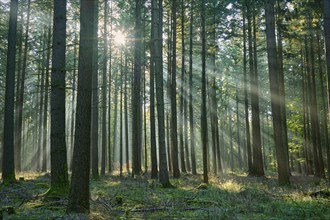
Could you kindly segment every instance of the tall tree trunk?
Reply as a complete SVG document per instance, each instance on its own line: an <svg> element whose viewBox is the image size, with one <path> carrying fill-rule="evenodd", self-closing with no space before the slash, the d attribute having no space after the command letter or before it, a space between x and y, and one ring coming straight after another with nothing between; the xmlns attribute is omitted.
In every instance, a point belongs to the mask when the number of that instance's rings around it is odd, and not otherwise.
<svg viewBox="0 0 330 220"><path fill-rule="evenodd" d="M327 165L328 175L330 176L329 172L330 170L330 153L329 148L330 148L329 144L328 121L327 110L326 95L325 91L326 91L323 80L324 80L323 68L322 64L321 53L320 36L318 33L317 38L318 47L317 45L318 50L317 55L318 53L318 57L319 75L321 88L322 100L323 126L324 131L323 136L324 134L325 147L327 158Z"/></svg>
<svg viewBox="0 0 330 220"><path fill-rule="evenodd" d="M251 142L250 130L249 113L249 109L248 90L248 83L247 64L247 51L246 38L247 40L246 31L246 11L244 6L243 13L243 62L244 82L244 96L245 116L246 142L246 146L248 165L248 173L250 174L252 171L252 161Z"/></svg>
<svg viewBox="0 0 330 220"><path fill-rule="evenodd" d="M151 155L151 178L155 179L158 175L157 153L156 139L155 112L155 63L154 42L156 39L155 32L155 28L159 26L157 26L157 22L159 22L159 20L155 20L160 16L157 13L158 6L157 5L157 1L152 1L151 3L152 11L151 32L150 58L150 133Z"/></svg>
<svg viewBox="0 0 330 220"><path fill-rule="evenodd" d="M16 51L17 23L18 0L11 0L10 5L10 12L9 25L8 36L7 65L6 79L5 100L4 131L3 135L4 139L3 146L2 174L2 178L4 183L10 183L16 181L15 175L14 152L14 97L15 85Z"/></svg>
<svg viewBox="0 0 330 220"><path fill-rule="evenodd" d="M253 5L251 11L247 10L249 15L248 18L250 24L251 18L253 23L253 53L252 50L252 38L250 46L250 39L249 42L249 51L250 49L249 58L254 61L249 64L254 66L251 69L251 65L250 67L251 89L251 95L252 117L252 133L253 141L252 139L253 147L253 170L252 175L260 176L264 176L263 162L262 153L261 139L260 124L260 118L259 95L259 89L258 74L257 65L256 32L255 9ZM250 37L250 29L249 31L249 39Z"/></svg>
<svg viewBox="0 0 330 220"><path fill-rule="evenodd" d="M193 24L194 18L193 14L194 2L195 1L191 0L190 16L189 39L189 117L190 137L191 158L192 168L192 174L195 175L197 174L196 167L195 146L195 139L194 124L193 101L193 97L192 97L194 93L193 88Z"/></svg>
<svg viewBox="0 0 330 220"><path fill-rule="evenodd" d="M65 90L66 84L65 80L66 70L66 61L65 57L66 47L66 0L59 0L54 2L54 11L53 34L52 66L51 81L51 187L54 192L59 191L67 195L69 185L67 163L66 139L65 134L65 99L66 95Z"/></svg>
<svg viewBox="0 0 330 220"><path fill-rule="evenodd" d="M275 29L274 4L274 0L266 0L265 8L266 22L267 51L268 58L269 76L271 96L271 104L273 116L273 123L274 137L276 149L276 153L278 166L278 178L280 184L290 184L290 173L288 169L289 165L288 164L289 162L284 155L286 150L283 144L282 126L281 121L281 116L280 112L281 108L280 104L277 101L279 95L278 82L279 78L278 73L279 75L278 65L276 44Z"/></svg>
<svg viewBox="0 0 330 220"><path fill-rule="evenodd" d="M125 118L125 139L126 150L125 148L126 170L128 174L130 171L129 154L129 137L128 120L128 99L127 95L128 91L127 87L128 81L128 64L127 51L125 50L125 88L124 100Z"/></svg>
<svg viewBox="0 0 330 220"><path fill-rule="evenodd" d="M28 0L27 14L27 18L25 26L26 29L25 34L24 44L23 61L22 72L21 76L20 89L17 102L18 102L18 110L17 108L18 113L17 120L17 129L15 133L15 159L16 169L17 171L21 171L21 159L22 139L22 135L23 129L22 131L23 123L23 111L24 95L25 81L27 68L27 64L28 40L29 33L30 15L30 10L31 0Z"/></svg>
<svg viewBox="0 0 330 220"><path fill-rule="evenodd" d="M236 112L237 130L237 142L238 160L238 167L241 171L242 169L242 161L241 144L240 127L240 120L239 103L239 93L238 80L238 76L236 73Z"/></svg>
<svg viewBox="0 0 330 220"><path fill-rule="evenodd" d="M50 26L49 25L48 30L47 49L48 47L47 54L46 62L45 79L45 97L44 106L43 111L44 109L43 118L44 116L43 123L43 138L42 142L43 147L42 160L42 171L45 172L47 171L47 160L48 152L47 154L48 136L48 116L49 96L49 88L50 84L49 80L50 70L50 65L51 45L51 38L52 30Z"/></svg>
<svg viewBox="0 0 330 220"><path fill-rule="evenodd" d="M106 156L107 136L107 125L106 127L107 119L106 121L107 115L107 99L106 95L107 87L107 75L108 53L108 31L107 27L108 23L108 0L105 0L104 3L104 25L103 23L104 39L103 59L102 78L102 146L101 153L102 151L101 158L101 175L105 175L106 163ZM125 89L126 87L126 81L125 83Z"/></svg>
<svg viewBox="0 0 330 220"><path fill-rule="evenodd" d="M166 147L165 140L164 107L163 80L163 58L162 56L163 52L162 47L163 49L163 40L162 36L163 32L163 25L162 21L163 15L162 0L153 0L154 12L154 30L153 35L154 37L153 42L153 46L155 66L156 91L157 107L158 124L159 156L159 180L163 187L168 187L171 185L169 181L169 177L167 163Z"/></svg>
<svg viewBox="0 0 330 220"><path fill-rule="evenodd" d="M111 89L112 71L112 1L110 1L110 13L109 17L111 18L110 25L110 32L109 37L110 35L109 46L109 81L108 94L109 98L108 117L108 138L109 136L108 145L108 172L111 173L113 169L112 169L113 164L112 153L113 148L111 140L112 135L111 134L111 96L112 92Z"/></svg>
<svg viewBox="0 0 330 220"><path fill-rule="evenodd" d="M98 1L96 1L97 3L94 14L93 31L93 60L92 83L92 107L91 130L91 136L92 170L92 178L94 179L98 179L99 177L99 171L98 167L99 161L99 152L98 148L99 142L99 124L98 126L99 118L99 96L98 92L99 90L98 86L99 82L98 77Z"/></svg>
<svg viewBox="0 0 330 220"><path fill-rule="evenodd" d="M113 141L112 156L114 169L116 168L115 164L117 164L114 162L117 162L116 157L118 155L116 151L118 150L117 147L117 136L118 127L117 129L118 117L118 74L117 72L114 76L114 96L113 95L114 103L114 115L113 132Z"/></svg>
<svg viewBox="0 0 330 220"><path fill-rule="evenodd" d="M208 157L207 153L208 145L207 117L206 102L207 98L206 89L206 41L205 20L205 0L202 0L201 5L201 30L202 50L201 54L202 58L202 95L201 116L201 139L202 143L203 159L203 181L204 183L208 183L208 171L207 167L208 161Z"/></svg>
<svg viewBox="0 0 330 220"><path fill-rule="evenodd" d="M282 130L283 140L284 154L285 160L289 160L289 153L288 140L287 121L286 110L285 89L284 76L283 59L283 55L282 34L282 26L280 18L281 14L280 0L277 0L277 8L278 12L277 21L277 30L278 56L279 76L279 100L281 108L281 118ZM288 167L289 171L290 173L290 167Z"/></svg>
<svg viewBox="0 0 330 220"><path fill-rule="evenodd" d="M41 164L42 155L43 141L43 114L44 101L45 95L44 97L45 81L45 75L46 55L46 40L47 36L46 27L44 30L42 46L42 58L41 63L42 61L41 74L41 80L38 74L38 83L40 83L40 88L38 92L40 92L39 101L39 111L38 109L39 115L38 126L39 130L37 152L37 170L41 170L42 165Z"/></svg>
<svg viewBox="0 0 330 220"><path fill-rule="evenodd" d="M71 106L72 104L71 113L71 131L70 150L70 159L69 170L72 171L72 158L74 145L75 119L76 100L76 88L77 66L77 52L78 38L77 33L75 30L74 39L74 44L73 71L72 90L72 95ZM75 28L76 30L76 26L77 22L75 22Z"/></svg>
<svg viewBox="0 0 330 220"><path fill-rule="evenodd" d="M324 32L325 36L324 41L325 39L326 53L326 71L327 75L328 93L328 110L330 113L330 0L323 0L324 8L323 6L324 12ZM327 152L328 155L330 155L330 147L328 147ZM327 162L329 162L328 167L329 169L330 165L330 161ZM328 173L330 177L330 174L329 170L328 168Z"/></svg>
<svg viewBox="0 0 330 220"><path fill-rule="evenodd" d="M181 62L182 60L181 67L181 73L180 94L180 104L179 123L179 127L180 147L180 153L181 167L181 171L187 173L186 169L184 147L184 102L185 98L184 94L185 74L185 45L184 18L185 18L184 11L184 0L181 0L181 35L182 51Z"/></svg>
<svg viewBox="0 0 330 220"><path fill-rule="evenodd" d="M173 0L172 3L173 28L172 39L172 62L171 89L171 140L172 154L171 158L172 158L173 173L173 177L178 178L180 177L180 174L178 158L178 150L177 129L177 113L176 92L176 64L177 66L176 59L176 51L177 47L176 46L177 32L176 28L177 28L176 22L177 24L177 18L176 7L177 1Z"/></svg>
<svg viewBox="0 0 330 220"><path fill-rule="evenodd" d="M90 192L89 188L90 166L90 148L91 116L92 80L91 72L93 71L93 46L95 45L93 41L93 28L94 16L97 6L97 1L81 0L80 3L80 32L79 55L79 60L85 62L79 62L78 71L78 82L77 105L76 117L75 140L75 144L73 158L73 165L69 198L67 212L76 212L80 213L89 212L89 207Z"/></svg>
<svg viewBox="0 0 330 220"><path fill-rule="evenodd" d="M132 119L133 123L132 128L132 136L133 134L132 143L133 160L132 169L132 175L140 175L141 167L140 153L142 144L141 143L141 100L140 96L141 88L141 61L142 41L141 43L142 35L141 14L142 0L135 0L136 4L135 9L135 31L134 54L134 68L132 105Z"/></svg>
<svg viewBox="0 0 330 220"><path fill-rule="evenodd" d="M120 177L122 177L123 173L123 57L122 52L121 50L120 67L120 75L121 73L120 80L120 150L119 154L120 172Z"/></svg>

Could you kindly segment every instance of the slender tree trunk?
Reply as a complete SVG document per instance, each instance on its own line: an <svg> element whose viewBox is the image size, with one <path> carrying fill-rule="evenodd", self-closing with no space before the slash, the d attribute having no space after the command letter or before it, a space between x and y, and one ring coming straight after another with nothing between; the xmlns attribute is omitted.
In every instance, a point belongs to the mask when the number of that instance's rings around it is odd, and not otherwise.
<svg viewBox="0 0 330 220"><path fill-rule="evenodd" d="M136 4L135 9L135 31L134 54L134 69L133 80L132 113L132 119L133 121L132 132L133 137L132 142L133 162L133 166L132 175L140 175L141 167L141 161L140 157L141 147L142 146L141 141L141 99L140 95L141 91L141 61L142 41L141 43L142 35L141 14L142 0L135 0Z"/></svg>
<svg viewBox="0 0 330 220"><path fill-rule="evenodd" d="M48 37L47 48L48 48L47 52L45 76L45 97L44 106L43 111L44 109L43 118L44 116L43 123L43 138L42 142L43 147L42 160L42 171L45 172L47 171L47 157L49 154L47 153L48 137L48 116L49 96L49 88L50 84L49 80L50 76L50 65L51 45L51 38L52 30L50 26L48 28Z"/></svg>
<svg viewBox="0 0 330 220"><path fill-rule="evenodd" d="M201 139L202 143L203 159L203 179L204 183L208 183L208 171L207 167L208 159L207 151L208 147L208 140L207 133L208 135L207 122L207 117L206 102L207 98L206 89L206 42L205 21L205 0L202 0L201 5L201 30L202 50L202 54L201 52L202 60L202 95L201 116Z"/></svg>
<svg viewBox="0 0 330 220"><path fill-rule="evenodd" d="M177 126L177 113L176 92L176 51L177 47L176 46L177 32L176 28L177 28L176 22L177 24L177 18L176 7L177 1L173 0L172 3L173 28L172 43L172 65L171 86L171 137L172 157L173 177L178 178L180 177L180 174L178 158L178 153Z"/></svg>
<svg viewBox="0 0 330 220"><path fill-rule="evenodd" d="M278 66L276 45L275 28L274 5L274 0L266 0L265 10L266 20L266 26L267 48L268 62L269 72L269 76L271 96L271 102L273 117L274 141L275 139L276 152L278 167L278 176L280 184L290 184L290 173L288 169L288 161L284 155L286 154L286 150L283 144L283 140L281 119L281 115L280 113L281 107L277 101L279 95L278 82L279 77L278 74Z"/></svg>
<svg viewBox="0 0 330 220"><path fill-rule="evenodd" d="M251 142L250 130L249 113L249 109L248 90L248 83L247 64L247 49L246 40L247 36L246 35L246 11L247 10L243 9L243 62L244 82L244 99L245 111L245 115L246 143L247 156L248 164L248 173L250 174L252 171L252 161Z"/></svg>
<svg viewBox="0 0 330 220"><path fill-rule="evenodd" d="M158 9L157 5L157 1L153 1L151 2L152 12L151 33L150 60L150 133L151 155L151 178L155 179L158 175L157 153L156 138L155 114L155 60L154 55L155 57L154 48L154 42L156 39L155 33L155 29L157 26L157 22L159 22L159 20L155 20L158 18L157 9Z"/></svg>
<svg viewBox="0 0 330 220"><path fill-rule="evenodd" d="M70 159L69 170L72 171L72 158L74 145L75 119L76 100L76 86L77 68L77 51L78 39L77 32L75 32L74 37L74 45L73 72L72 91L72 97L71 106L72 104L71 113L71 129L70 152ZM78 22L75 22L75 26L76 28L76 23Z"/></svg>
<svg viewBox="0 0 330 220"><path fill-rule="evenodd" d="M126 149L125 153L126 161L126 170L128 174L130 171L129 154L129 137L128 120L128 99L127 95L128 91L127 92L128 76L127 78L128 72L128 64L127 51L125 51L125 88L124 100L125 118L125 143Z"/></svg>
<svg viewBox="0 0 330 220"><path fill-rule="evenodd" d="M7 65L6 79L5 100L4 130L3 154L2 167L2 178L4 183L10 183L16 181L15 175L14 152L14 102L15 80L16 51L17 24L18 0L11 0L10 5L10 12L9 25L8 36Z"/></svg>
<svg viewBox="0 0 330 220"><path fill-rule="evenodd" d="M323 6L324 12L324 32L325 38L324 38L326 50L326 71L327 75L328 91L328 111L330 112L330 70L330 0L323 0L324 8ZM330 155L330 146L327 150L328 155ZM328 171L330 177L330 173L328 169Z"/></svg>
<svg viewBox="0 0 330 220"><path fill-rule="evenodd" d="M181 3L181 35L182 51L181 62L182 60L181 67L181 73L180 94L180 104L179 123L179 127L180 147L180 153L181 171L185 173L187 172L186 169L185 161L184 146L184 119L183 115L184 105L184 98L185 100L184 93L185 73L185 48L184 33L185 35L184 28L184 1L182 0Z"/></svg>
<svg viewBox="0 0 330 220"><path fill-rule="evenodd" d="M252 117L252 126L253 142L252 140L253 146L253 170L252 175L260 176L264 176L263 162L262 153L261 139L260 122L260 118L259 95L259 89L258 74L257 65L256 32L255 10L254 5L250 11L253 15L253 52L252 54L252 38L251 41L251 45L249 46L249 50L251 49L249 57L254 61L249 63L253 65L252 69L250 66L251 90L251 95ZM250 16L249 15L251 21L251 14ZM252 56L253 53L253 57Z"/></svg>
<svg viewBox="0 0 330 220"><path fill-rule="evenodd" d="M239 92L238 81L238 77L236 74L236 111L237 129L237 142L238 160L238 167L241 171L242 169L242 161L241 144L240 127L240 120L239 103Z"/></svg>
<svg viewBox="0 0 330 220"><path fill-rule="evenodd" d="M113 169L111 168L113 168L112 149L113 148L111 140L112 135L111 134L111 98L110 98L112 93L111 89L112 71L112 1L110 1L110 13L109 17L111 18L110 25L110 29L109 52L109 83L108 94L109 98L108 117L108 138L109 136L108 145L108 172L111 173Z"/></svg>
<svg viewBox="0 0 330 220"><path fill-rule="evenodd" d="M54 13L53 36L52 64L51 85L51 187L54 192L58 191L67 194L69 185L67 163L66 137L65 136L65 99L66 95L65 90L66 84L65 80L66 70L66 61L65 57L66 45L66 0L59 0L54 3Z"/></svg>
<svg viewBox="0 0 330 220"><path fill-rule="evenodd" d="M289 160L289 153L288 140L287 121L286 110L285 89L284 77L283 60L283 55L282 34L282 27L280 19L281 13L280 2L281 1L277 0L278 15L277 22L277 30L278 56L279 76L279 100L281 108L281 121L282 127L283 143L285 160ZM290 167L288 167L289 171L290 173Z"/></svg>
<svg viewBox="0 0 330 220"><path fill-rule="evenodd" d="M98 1L96 1L97 3L94 14L93 31L93 60L92 83L92 107L91 130L91 136L92 170L92 178L94 179L98 179L99 177L99 171L98 167L99 161L99 152L98 148L99 142L99 134L98 136L99 128L99 96L98 92L99 90L98 85L99 87L98 72Z"/></svg>
<svg viewBox="0 0 330 220"><path fill-rule="evenodd" d="M194 18L193 14L194 2L195 1L191 0L191 4L190 9L191 13L190 17L189 38L189 117L190 137L191 158L192 168L192 174L195 175L197 174L196 167L195 146L195 137L194 126L193 99L193 93L194 95L193 86L193 24Z"/></svg>
<svg viewBox="0 0 330 220"><path fill-rule="evenodd" d="M123 175L123 56L121 51L121 57L120 66L121 64L120 71L120 75L121 73L120 80L120 150L119 154L120 170L120 177L124 176Z"/></svg>
<svg viewBox="0 0 330 220"><path fill-rule="evenodd" d="M23 112L24 94L25 82L27 67L27 63L28 41L29 32L30 16L30 10L31 0L28 0L27 14L27 18L25 26L26 27L24 43L23 62L21 78L19 95L17 100L18 104L18 110L17 108L18 114L17 121L17 133L15 133L15 159L16 169L17 171L21 171L21 159L22 139L22 135L23 129L22 131L23 123Z"/></svg>
<svg viewBox="0 0 330 220"><path fill-rule="evenodd" d="M43 115L44 101L45 95L44 97L45 81L45 75L46 55L46 42L47 34L46 29L44 29L43 40L42 45L43 43L42 50L42 58L41 63L42 61L41 74L41 79L39 80L40 77L38 75L38 84L40 87L38 93L40 90L39 111L38 109L39 115L38 126L39 130L37 152L38 161L37 166L37 170L41 170L42 166L40 162L42 158L42 153L43 143L43 128L44 130L43 123Z"/></svg>
<svg viewBox="0 0 330 220"><path fill-rule="evenodd" d="M117 157L115 156L119 155L117 153L117 135L118 127L117 129L118 117L118 73L116 73L116 74L114 77L114 97L113 95L114 103L114 115L113 132L113 143L112 156L114 169L116 168L116 164L117 160L116 161Z"/></svg>
<svg viewBox="0 0 330 220"><path fill-rule="evenodd" d="M167 187L171 186L169 179L167 160L165 138L164 110L163 77L163 59L162 55L163 41L162 37L163 31L163 25L162 21L163 15L162 0L153 0L154 12L154 31L153 35L154 37L153 42L153 46L155 66L156 91L157 107L158 124L159 156L159 180L163 187Z"/></svg>
<svg viewBox="0 0 330 220"><path fill-rule="evenodd" d="M103 59L102 80L102 146L101 153L102 151L101 158L101 175L105 175L106 163L106 156L107 136L107 125L106 127L107 119L106 121L107 115L107 99L106 95L107 87L107 75L108 53L108 31L107 27L108 23L108 0L104 0L104 24L103 28L104 34L104 40ZM126 81L125 83L125 90L126 88Z"/></svg>
<svg viewBox="0 0 330 220"><path fill-rule="evenodd" d="M329 174L330 168L330 153L329 148L330 148L329 144L328 121L327 110L326 95L325 91L326 91L323 80L324 80L323 68L322 64L321 53L320 36L318 33L317 38L318 47L317 45L318 50L317 55L318 53L318 58L319 74L321 89L322 97L322 101L323 125L324 131L323 136L324 134L325 147L327 158L327 168Z"/></svg>

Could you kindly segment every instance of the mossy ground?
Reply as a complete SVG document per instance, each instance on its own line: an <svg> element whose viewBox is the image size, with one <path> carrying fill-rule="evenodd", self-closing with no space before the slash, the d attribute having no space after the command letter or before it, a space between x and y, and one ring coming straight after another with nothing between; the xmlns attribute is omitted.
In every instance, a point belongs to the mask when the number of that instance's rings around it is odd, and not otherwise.
<svg viewBox="0 0 330 220"><path fill-rule="evenodd" d="M108 175L96 181L91 181L91 213L87 215L66 215L67 198L48 198L46 193L50 185L50 178L48 174L22 173L24 180L10 186L0 187L0 207L3 211L3 219L330 219L330 198L312 197L310 193L329 188L329 183L309 177L292 177L292 186L278 186L276 179L272 175L265 178L248 177L243 174L224 175L220 177L210 177L210 184L201 188L202 176L182 175L181 179L170 179L175 188L163 188L156 180L152 180L141 177L136 178L112 176ZM6 212L5 208L10 206L14 208L15 213L10 215Z"/></svg>

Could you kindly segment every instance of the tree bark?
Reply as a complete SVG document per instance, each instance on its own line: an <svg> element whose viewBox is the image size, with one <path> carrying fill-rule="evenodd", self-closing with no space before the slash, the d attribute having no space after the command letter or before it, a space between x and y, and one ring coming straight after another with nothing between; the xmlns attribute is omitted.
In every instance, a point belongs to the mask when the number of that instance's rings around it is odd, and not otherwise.
<svg viewBox="0 0 330 220"><path fill-rule="evenodd" d="M11 0L10 5L10 11L9 24L8 37L7 64L6 79L5 100L4 131L3 135L4 139L3 146L2 174L2 178L4 183L10 183L16 181L15 175L14 152L14 102L15 80L16 51L17 24L18 0Z"/></svg>
<svg viewBox="0 0 330 220"><path fill-rule="evenodd" d="M140 153L142 144L141 143L141 122L142 124L141 115L141 99L140 95L141 91L141 61L142 41L141 43L142 35L141 14L142 0L135 0L136 5L135 8L135 31L134 54L134 69L133 80L132 113L132 118L133 122L132 129L132 147L133 157L132 172L133 176L136 175L140 175L141 167Z"/></svg>
<svg viewBox="0 0 330 220"><path fill-rule="evenodd" d="M52 66L51 81L51 186L52 190L62 192L67 195L69 185L67 163L66 139L65 132L65 101L66 95L65 91L66 85L65 77L66 73L66 61L65 57L66 47L66 0L59 0L54 2L54 11L53 34Z"/></svg>
<svg viewBox="0 0 330 220"><path fill-rule="evenodd" d="M162 38L163 30L163 25L162 21L163 13L162 0L153 0L154 12L155 17L154 18L154 31L153 36L154 34L153 44L155 67L156 92L157 105L158 127L159 152L159 180L163 187L167 187L171 186L169 179L167 160L165 138L164 107L164 97L163 88L164 90L163 81L163 55L162 57L163 51L162 52L163 44L163 36Z"/></svg>
<svg viewBox="0 0 330 220"><path fill-rule="evenodd" d="M269 76L271 96L271 104L273 116L273 123L274 137L276 149L276 154L278 166L278 179L280 184L290 184L290 173L288 169L289 165L288 164L289 162L284 155L287 152L283 152L286 150L283 145L283 139L281 119L281 115L280 113L281 107L277 101L279 96L278 82L279 78L278 74L278 65L276 44L275 29L274 6L274 0L266 0L265 8L266 22L267 53L268 58Z"/></svg>
<svg viewBox="0 0 330 220"><path fill-rule="evenodd" d="M172 65L171 86L171 134L172 156L171 154L173 173L173 177L178 178L180 177L179 163L178 159L178 155L177 124L177 113L176 92L176 53L177 45L176 47L177 32L176 27L177 29L177 18L176 7L177 1L173 0L172 3L173 28L172 37Z"/></svg>
<svg viewBox="0 0 330 220"><path fill-rule="evenodd" d="M206 102L207 98L206 89L206 41L205 20L205 0L202 0L201 5L201 36L202 50L201 54L202 58L202 95L201 116L201 136L203 156L203 181L204 183L208 183L208 166L207 168L208 160L207 150L208 148L208 138L207 133L208 135L207 122L207 117Z"/></svg>
<svg viewBox="0 0 330 220"><path fill-rule="evenodd" d="M93 70L93 48L94 44L93 39L93 26L95 9L97 6L96 1L85 0L81 0L80 5L80 34L79 53L78 80L77 106L75 136L75 144L73 158L73 165L68 205L67 212L73 212L84 213L89 212L89 200L90 192L89 188L90 166L90 143L91 121L92 75L90 74Z"/></svg>
<svg viewBox="0 0 330 220"><path fill-rule="evenodd" d="M98 85L99 87L98 72L98 1L96 1L96 6L94 14L93 31L93 60L92 83L92 107L91 130L91 135L92 165L92 178L94 179L98 179L99 177L99 171L98 167L99 161L99 152L98 148L99 142L99 123L98 125L99 119L99 90Z"/></svg>
<svg viewBox="0 0 330 220"><path fill-rule="evenodd" d="M194 0L191 0L190 16L189 39L189 117L190 137L191 158L192 170L192 174L195 175L197 174L196 167L195 146L195 138L194 125L193 98L193 92L194 94L193 87L193 27L194 15L193 17Z"/></svg>

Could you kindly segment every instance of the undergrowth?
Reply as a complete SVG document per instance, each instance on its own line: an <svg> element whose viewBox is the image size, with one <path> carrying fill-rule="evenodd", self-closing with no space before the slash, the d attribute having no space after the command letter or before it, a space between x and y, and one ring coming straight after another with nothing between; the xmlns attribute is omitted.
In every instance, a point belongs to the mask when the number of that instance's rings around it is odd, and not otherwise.
<svg viewBox="0 0 330 220"><path fill-rule="evenodd" d="M49 174L21 173L24 178L9 186L0 186L0 210L3 215L3 219L330 219L330 200L328 196L314 193L329 188L327 181L315 179L311 177L292 177L292 186L278 186L276 179L272 175L266 178L248 177L243 174L229 174L218 177L210 177L210 185L202 184L202 175L193 176L185 173L178 179L170 179L174 188L163 188L156 180L152 180L141 177L133 178L129 176L121 177L110 175L101 178L97 181L91 181L91 213L87 215L66 215L67 198L49 198L46 193L50 186L50 179Z"/></svg>

